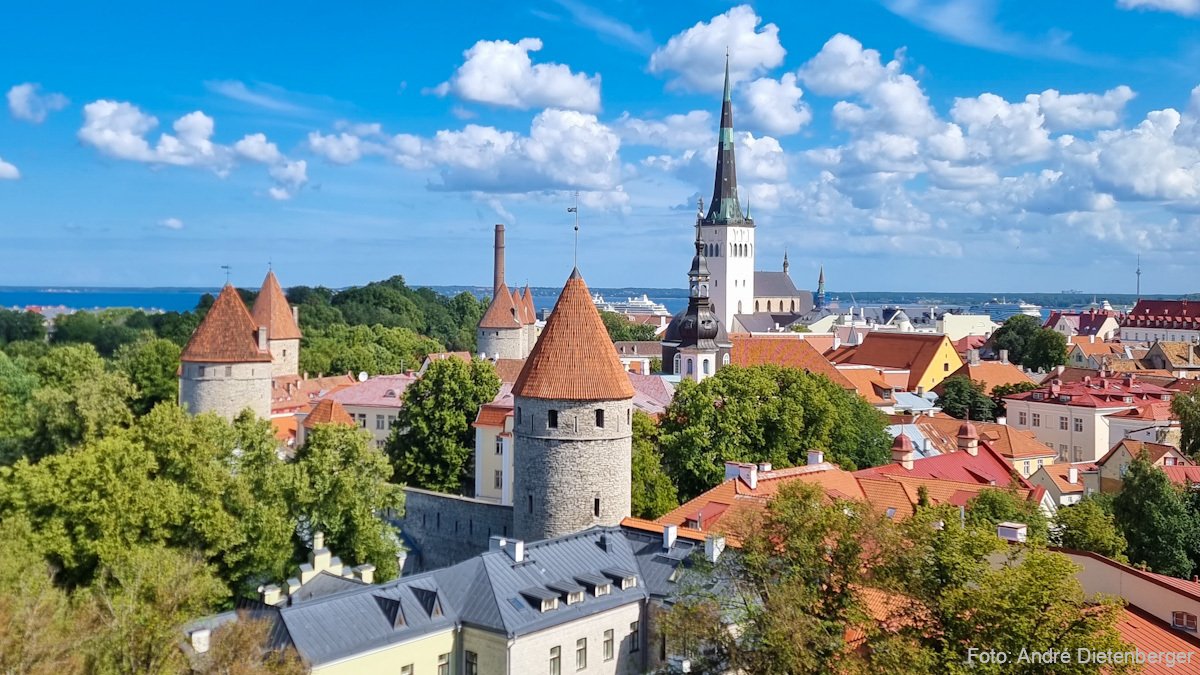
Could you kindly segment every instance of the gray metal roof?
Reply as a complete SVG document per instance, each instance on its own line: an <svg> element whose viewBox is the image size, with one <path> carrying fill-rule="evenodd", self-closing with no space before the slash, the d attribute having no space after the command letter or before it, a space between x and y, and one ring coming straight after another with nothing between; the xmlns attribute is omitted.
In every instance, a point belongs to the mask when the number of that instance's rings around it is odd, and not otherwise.
<svg viewBox="0 0 1200 675"><path fill-rule="evenodd" d="M754 293L756 297L797 297L799 293L789 275L783 272L761 271L754 271Z"/></svg>
<svg viewBox="0 0 1200 675"><path fill-rule="evenodd" d="M310 666L318 666L370 650L466 624L511 636L538 631L652 597L668 597L673 591L672 571L688 564L687 557L702 544L678 538L671 551L664 551L660 534L616 527L598 527L556 539L526 544L524 561L516 563L507 551L490 551L453 566L377 585L343 584L335 577L320 582L327 594L312 593L301 602L275 607L255 603L257 614L276 623L272 634L276 645L293 644ZM552 598L584 590L583 602L559 602L557 608L543 612L537 598ZM636 577L636 585L624 590L610 578ZM596 597L593 590L596 585L610 584L609 594ZM232 617L219 615L206 620L216 625Z"/></svg>

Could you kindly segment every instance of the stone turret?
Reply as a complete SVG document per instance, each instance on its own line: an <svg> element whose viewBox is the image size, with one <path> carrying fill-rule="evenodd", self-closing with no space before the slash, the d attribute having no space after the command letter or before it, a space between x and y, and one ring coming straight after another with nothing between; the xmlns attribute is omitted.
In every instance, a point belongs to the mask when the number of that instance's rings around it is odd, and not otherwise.
<svg viewBox="0 0 1200 675"><path fill-rule="evenodd" d="M710 283L709 271L705 254L705 245L699 226L696 232L695 253L689 273L689 304L678 325L679 334L680 376L699 382L713 374L718 367L717 352L718 323L713 311L709 295Z"/></svg>
<svg viewBox="0 0 1200 675"><path fill-rule="evenodd" d="M524 359L532 347L533 331L529 328L534 322L531 300L528 307L519 292L509 290L503 278L505 266L504 255L504 226L498 223L495 228L493 295L490 303L477 327L477 352L481 357L489 359Z"/></svg>
<svg viewBox="0 0 1200 675"><path fill-rule="evenodd" d="M268 271L251 311L256 326L263 326L267 327L268 345L272 360L272 376L299 375L298 357L300 348L301 332L299 328L297 310L290 307L281 287L273 271Z"/></svg>
<svg viewBox="0 0 1200 675"><path fill-rule="evenodd" d="M269 327L256 323L232 285L226 284L181 353L179 401L190 413L214 412L231 420L247 407L264 420L270 417L272 364Z"/></svg>
<svg viewBox="0 0 1200 675"><path fill-rule="evenodd" d="M615 526L631 513L631 438L633 389L578 269L573 271L514 386L514 460L513 513L515 538L537 540L571 533L596 525Z"/></svg>

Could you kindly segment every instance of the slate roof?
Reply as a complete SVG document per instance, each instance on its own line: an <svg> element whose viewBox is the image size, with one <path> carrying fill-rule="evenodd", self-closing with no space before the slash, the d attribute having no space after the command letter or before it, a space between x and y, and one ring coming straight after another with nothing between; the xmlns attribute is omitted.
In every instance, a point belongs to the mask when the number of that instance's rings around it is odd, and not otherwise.
<svg viewBox="0 0 1200 675"><path fill-rule="evenodd" d="M515 396L540 399L592 401L629 399L635 393L580 272L575 268L570 276L516 382L513 391Z"/></svg>
<svg viewBox="0 0 1200 675"><path fill-rule="evenodd" d="M703 543L681 535L669 553L663 549L661 534L633 527L598 527L556 539L526 543L524 562L516 563L506 550L489 551L453 566L372 586L334 577L314 579L322 585L317 596L276 607L253 603L281 627L273 635L276 646L292 643L311 668L430 634L471 626L514 638L653 597L666 598L675 588L670 576L695 550L703 551ZM595 596L588 583L616 573L634 575L636 585L622 591L620 583L612 583L609 595ZM585 588L584 600L568 605L561 587ZM558 608L544 612L529 597L559 597ZM233 619L224 613L189 625L192 629Z"/></svg>
<svg viewBox="0 0 1200 675"><path fill-rule="evenodd" d="M354 427L355 421L340 403L330 398L326 398L319 401L304 419L303 426L307 429L312 429L319 424L340 424Z"/></svg>
<svg viewBox="0 0 1200 675"><path fill-rule="evenodd" d="M302 335L285 295L273 271L268 271L251 312L256 326L267 326L269 340L301 339Z"/></svg>
<svg viewBox="0 0 1200 675"><path fill-rule="evenodd" d="M784 272L766 271L754 271L754 292L756 297L797 297L798 291L788 274Z"/></svg>
<svg viewBox="0 0 1200 675"><path fill-rule="evenodd" d="M193 333L181 354L180 360L184 362L223 363L271 362L270 352L258 351L257 326L234 287L226 284L201 322Z"/></svg>
<svg viewBox="0 0 1200 675"><path fill-rule="evenodd" d="M520 315L516 306L513 301L513 297L507 286L502 283L495 293L489 305L479 323L479 328L490 329L506 329L519 328L522 324Z"/></svg>

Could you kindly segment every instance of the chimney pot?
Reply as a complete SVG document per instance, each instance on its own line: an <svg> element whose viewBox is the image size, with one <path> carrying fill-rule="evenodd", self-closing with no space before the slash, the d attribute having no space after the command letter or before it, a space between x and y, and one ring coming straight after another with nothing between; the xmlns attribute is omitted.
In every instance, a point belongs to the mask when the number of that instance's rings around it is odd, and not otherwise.
<svg viewBox="0 0 1200 675"><path fill-rule="evenodd" d="M325 536L323 531L318 531L313 534L312 543L314 551L324 548L325 544Z"/></svg>
<svg viewBox="0 0 1200 675"><path fill-rule="evenodd" d="M365 584L372 584L375 570L375 566L366 562L353 568L355 578L361 581Z"/></svg>
<svg viewBox="0 0 1200 675"><path fill-rule="evenodd" d="M299 322L299 306L291 306L293 320L298 326Z"/></svg>
<svg viewBox="0 0 1200 675"><path fill-rule="evenodd" d="M282 598L282 590L278 585L272 584L259 586L260 598L263 603L269 605L277 605Z"/></svg>
<svg viewBox="0 0 1200 675"><path fill-rule="evenodd" d="M1000 349L999 354L1000 362L1006 364L1008 363L1008 349Z"/></svg>

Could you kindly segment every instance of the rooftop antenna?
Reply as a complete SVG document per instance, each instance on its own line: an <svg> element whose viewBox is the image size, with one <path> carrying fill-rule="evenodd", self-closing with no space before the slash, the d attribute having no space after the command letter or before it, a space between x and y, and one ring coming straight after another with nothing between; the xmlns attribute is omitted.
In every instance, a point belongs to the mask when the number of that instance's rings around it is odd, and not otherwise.
<svg viewBox="0 0 1200 675"><path fill-rule="evenodd" d="M567 213L575 213L574 234L574 267L577 268L578 258L579 223L578 203L579 191L574 191L575 206L567 208Z"/></svg>
<svg viewBox="0 0 1200 675"><path fill-rule="evenodd" d="M231 270L231 265L222 265L219 267L225 271L226 281L227 286L230 282Z"/></svg>

